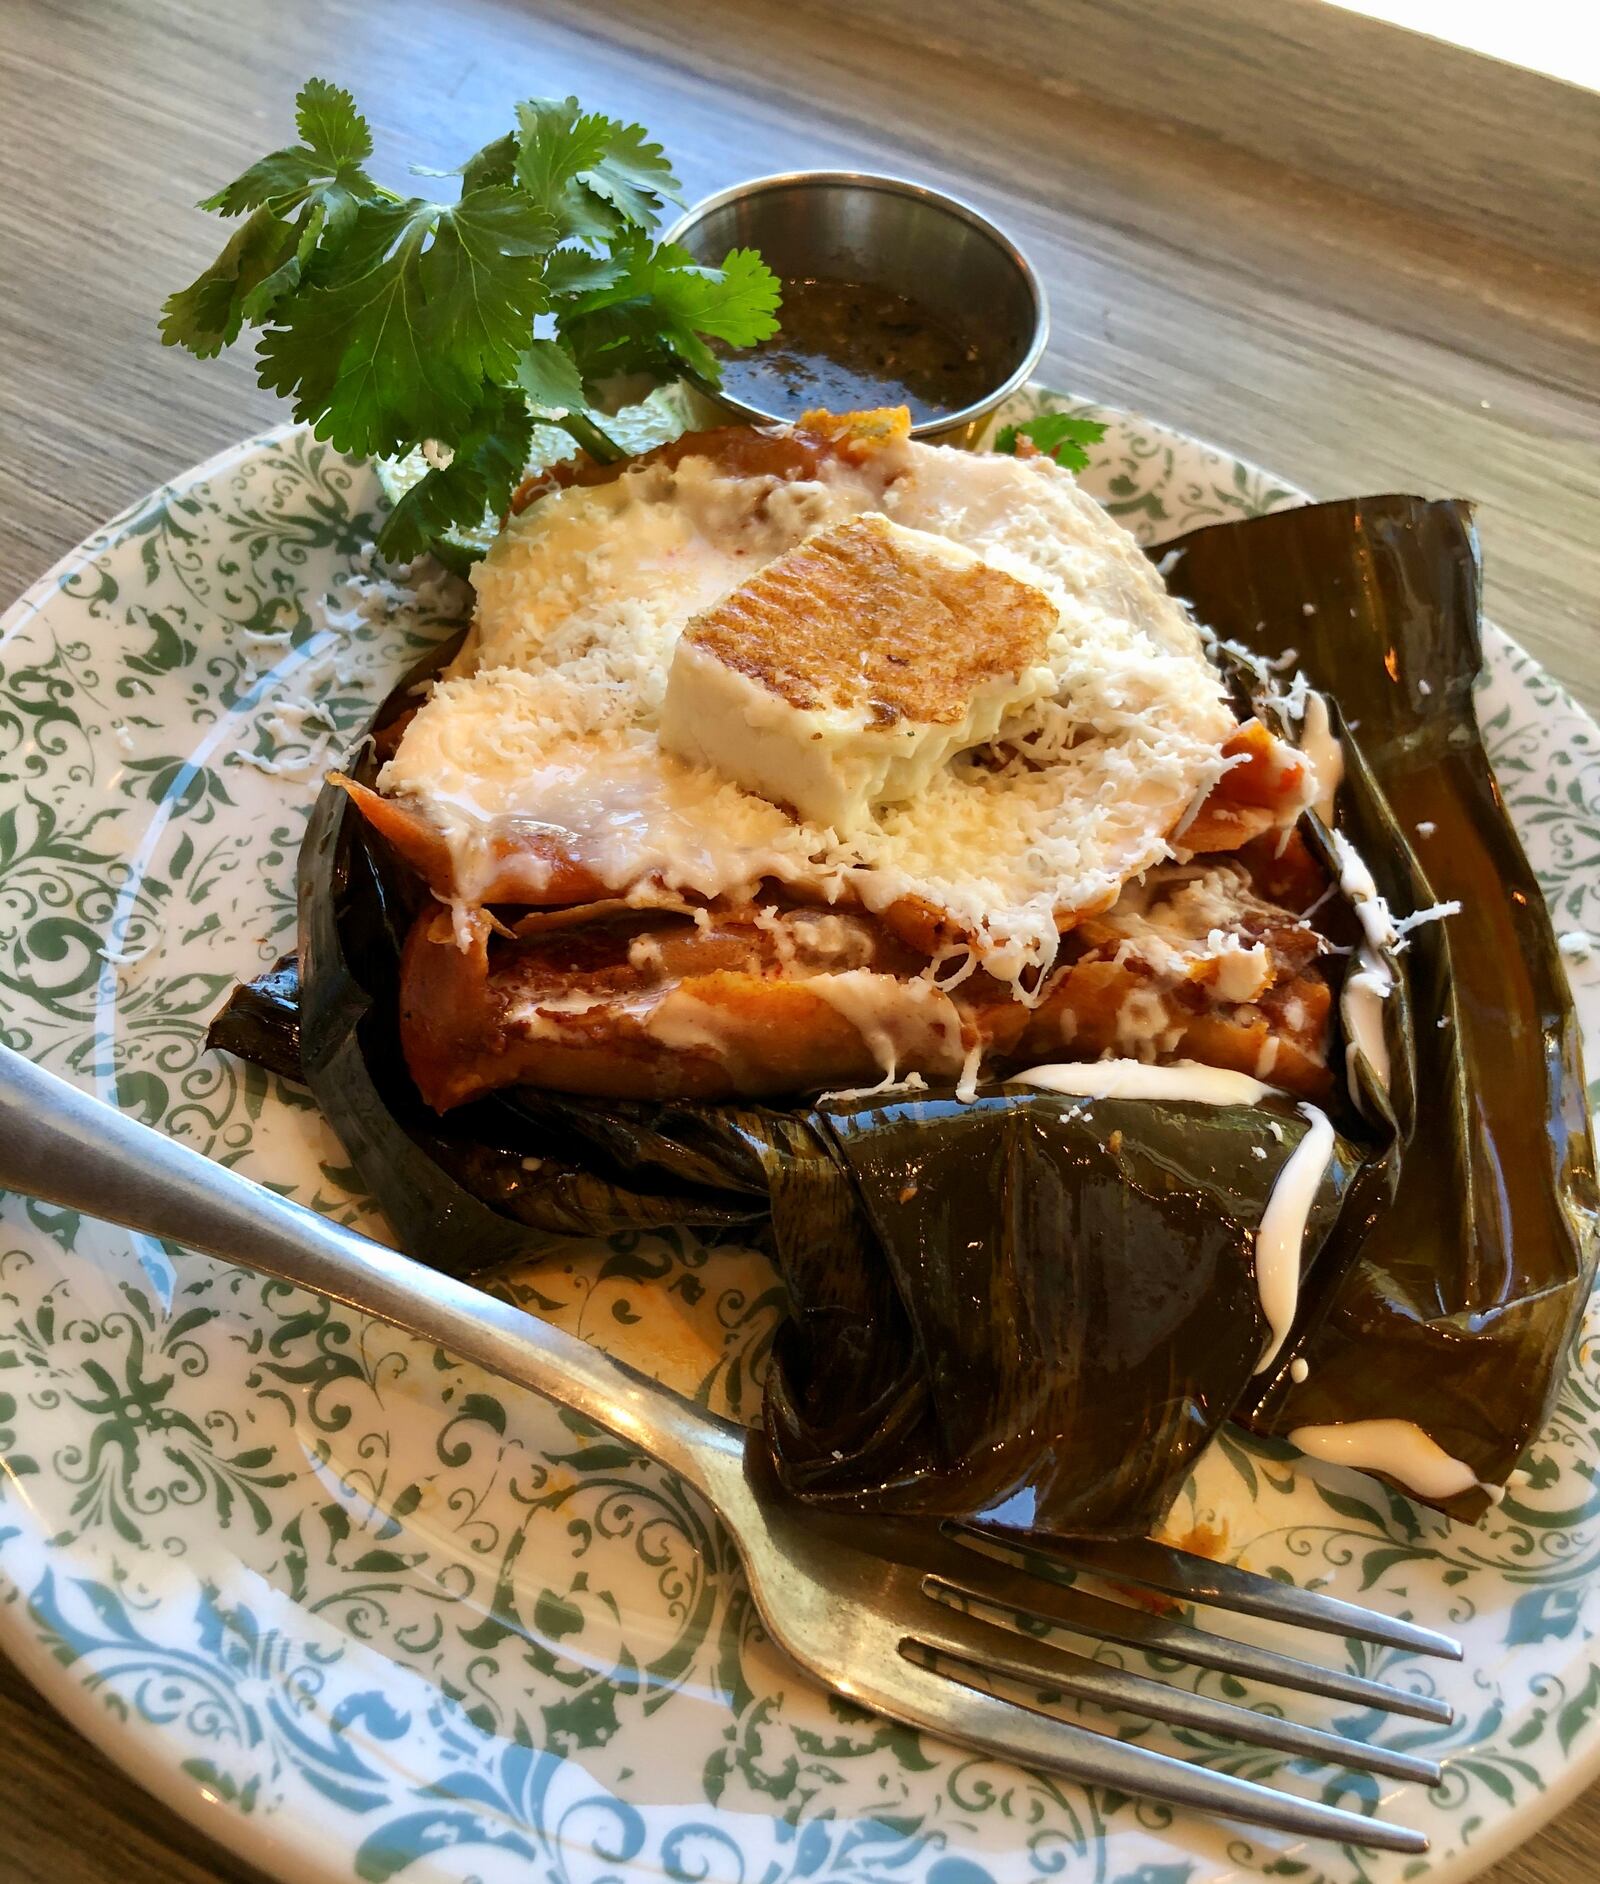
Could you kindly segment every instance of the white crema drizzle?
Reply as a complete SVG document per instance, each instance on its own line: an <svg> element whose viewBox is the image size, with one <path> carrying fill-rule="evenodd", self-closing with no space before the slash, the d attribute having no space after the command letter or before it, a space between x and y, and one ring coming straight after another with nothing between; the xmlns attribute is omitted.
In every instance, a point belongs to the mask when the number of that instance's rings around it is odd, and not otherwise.
<svg viewBox="0 0 1600 1884"><path fill-rule="evenodd" d="M1271 1336L1255 1371L1264 1371L1276 1358L1291 1329L1298 1306L1302 1253L1310 1209L1332 1157L1336 1137L1330 1119L1316 1106L1303 1102L1299 1109L1308 1122L1308 1131L1280 1170L1256 1234L1255 1251L1257 1286Z"/></svg>
<svg viewBox="0 0 1600 1884"><path fill-rule="evenodd" d="M1165 1099L1215 1105L1257 1105L1277 1090L1247 1075L1186 1060L1160 1065L1125 1058L1083 1062L1043 1064L1011 1076L1013 1081L1072 1096L1100 1098Z"/></svg>
<svg viewBox="0 0 1600 1884"><path fill-rule="evenodd" d="M1341 1002L1347 1032L1346 1073L1352 1100L1360 1102L1355 1062L1364 1057L1381 1090L1388 1091L1391 1067L1383 1020L1385 1002L1394 990L1394 979L1380 951L1395 948L1400 939L1392 918L1367 865L1341 831L1331 833L1334 852L1340 867L1339 888L1352 904L1363 932L1356 971L1347 976Z"/></svg>
<svg viewBox="0 0 1600 1884"><path fill-rule="evenodd" d="M1342 742L1332 731L1326 699L1321 693L1307 689L1304 700L1299 748L1310 763L1316 775L1318 794L1312 806L1323 823L1332 828L1336 793L1343 779L1344 761Z"/></svg>
<svg viewBox="0 0 1600 1884"><path fill-rule="evenodd" d="M1289 1431L1289 1442L1311 1458L1368 1472L1381 1472L1426 1499L1450 1498L1478 1487L1480 1483L1472 1468L1440 1447L1420 1426L1399 1418L1382 1418L1334 1424L1300 1426ZM1483 1487L1493 1496L1497 1488Z"/></svg>

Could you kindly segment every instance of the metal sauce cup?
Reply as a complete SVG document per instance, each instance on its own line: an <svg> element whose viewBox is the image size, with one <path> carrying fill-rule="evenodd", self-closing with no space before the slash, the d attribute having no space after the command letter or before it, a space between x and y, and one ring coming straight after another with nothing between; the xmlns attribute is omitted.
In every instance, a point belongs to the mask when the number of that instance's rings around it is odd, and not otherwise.
<svg viewBox="0 0 1600 1884"><path fill-rule="evenodd" d="M1025 255L1001 229L965 203L921 185L891 177L851 172L805 171L753 179L707 197L687 211L666 235L704 265L718 266L732 247L756 247L780 279L842 279L904 295L977 348L992 388L971 405L912 426L912 436L931 442L971 446L995 408L1027 381L1047 342L1048 312L1043 288ZM785 408L777 384L770 410L747 404L692 374L690 378L719 414L748 422L794 420L800 408Z"/></svg>

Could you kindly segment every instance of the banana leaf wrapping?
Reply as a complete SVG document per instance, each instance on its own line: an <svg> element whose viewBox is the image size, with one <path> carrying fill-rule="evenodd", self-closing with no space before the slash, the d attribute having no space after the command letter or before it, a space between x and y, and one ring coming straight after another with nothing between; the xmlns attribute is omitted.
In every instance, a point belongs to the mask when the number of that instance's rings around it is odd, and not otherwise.
<svg viewBox="0 0 1600 1884"><path fill-rule="evenodd" d="M318 800L300 857L301 956L237 995L213 1027L213 1042L307 1081L405 1250L458 1275L539 1257L563 1238L680 1224L769 1248L790 1296L767 1387L766 1423L782 1478L800 1496L848 1507L969 1517L1022 1532L1126 1536L1155 1528L1197 1454L1229 1417L1268 1430L1368 1417L1412 1418L1489 1483L1500 1482L1545 1416L1593 1270L1595 1195L1575 1026L1542 902L1492 789L1470 702L1479 655L1475 547L1462 509L1400 498L1312 507L1184 538L1168 581L1218 633L1275 656L1294 644L1310 677L1359 722L1337 816L1399 912L1459 894L1483 915L1420 927L1391 964L1399 987L1385 1014L1393 1072L1385 1095L1364 1063L1307 1219L1299 1317L1270 1374L1255 1372L1268 1335L1254 1270L1254 1230L1307 1121L1288 1099L1253 1107L1065 1097L1014 1084L987 1084L972 1105L935 1090L776 1106L612 1103L520 1089L435 1117L413 1091L396 1039L398 948L420 892L332 786ZM1424 873L1406 833L1433 819L1441 865ZM448 649L401 682L375 724L390 720ZM1448 1503L1459 1516L1482 1510L1481 1490ZM1296 1355L1313 1369L1303 1386L1287 1375Z"/></svg>
<svg viewBox="0 0 1600 1884"><path fill-rule="evenodd" d="M1472 684L1482 664L1479 554L1465 505L1394 497L1312 507L1198 532L1168 547L1167 582L1213 630L1273 659L1293 648L1311 683L1326 691L1347 759L1336 815L1397 914L1458 901L1461 914L1411 929L1402 958L1404 996L1388 1004L1394 1077L1387 1097L1364 1080L1362 1106L1391 1127L1392 1193L1364 1231L1349 1266L1308 1299L1297 1350L1309 1373L1298 1385L1282 1370L1243 1417L1264 1432L1376 1418L1410 1419L1490 1486L1501 1485L1546 1421L1594 1275L1599 1208L1578 1023L1542 894L1496 790L1475 715ZM1447 1504L1457 1516L1480 1515L1488 1495L1479 1489Z"/></svg>

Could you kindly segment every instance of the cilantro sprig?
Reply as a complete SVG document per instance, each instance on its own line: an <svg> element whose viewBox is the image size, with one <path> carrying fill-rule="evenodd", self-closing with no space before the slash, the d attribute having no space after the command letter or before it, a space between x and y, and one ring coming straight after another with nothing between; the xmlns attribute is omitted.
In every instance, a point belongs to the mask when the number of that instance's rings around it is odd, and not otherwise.
<svg viewBox="0 0 1600 1884"><path fill-rule="evenodd" d="M1086 469L1089 463L1087 448L1104 438L1107 428L1104 423L1063 413L1050 413L1001 428L994 440L994 450L1015 455L1019 437L1026 437L1043 453L1067 469L1077 472Z"/></svg>
<svg viewBox="0 0 1600 1884"><path fill-rule="evenodd" d="M255 328L260 383L290 399L295 416L343 452L397 458L426 443L433 466L395 505L378 539L383 554L401 561L505 506L528 460L536 427L558 426L597 454L619 455L596 408L599 382L619 373L674 378L685 366L716 382L719 364L707 341L750 346L774 332L780 284L753 250L732 250L721 268L702 267L685 249L652 240L666 202L678 200L678 183L661 149L642 128L584 110L576 99L526 101L516 108L516 127L460 165L456 201L398 194L369 175L373 136L348 91L313 77L296 97L297 143L264 156L199 206L242 222L213 264L164 304L161 339L209 359Z"/></svg>

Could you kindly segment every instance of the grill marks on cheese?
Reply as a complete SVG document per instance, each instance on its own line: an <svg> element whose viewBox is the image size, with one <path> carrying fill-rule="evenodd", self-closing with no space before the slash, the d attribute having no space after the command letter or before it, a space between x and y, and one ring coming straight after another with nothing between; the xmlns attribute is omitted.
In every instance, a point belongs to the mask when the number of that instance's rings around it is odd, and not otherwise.
<svg viewBox="0 0 1600 1884"><path fill-rule="evenodd" d="M1042 659L1053 614L1043 593L928 535L897 527L874 513L808 539L689 624L679 644L705 652L799 709L856 711L878 727L914 720L953 726L966 715L975 689L998 682L1013 684Z"/></svg>
<svg viewBox="0 0 1600 1884"><path fill-rule="evenodd" d="M662 746L692 763L707 765L804 818L846 836L869 821L873 806L914 796L950 757L995 738L1008 713L1054 694L1054 675L1044 659L1055 613L1044 592L996 569L949 539L903 528L870 512L808 538L687 624L674 651L660 731Z"/></svg>
<svg viewBox="0 0 1600 1884"><path fill-rule="evenodd" d="M665 889L732 902L751 900L763 879L889 916L908 910L978 945L990 973L1011 981L1053 960L1059 928L1114 901L1122 883L1168 855L1168 833L1224 776L1235 723L1195 632L1129 536L1052 463L923 447L888 434L880 448L806 452L795 475L739 469L749 450L710 433L693 448L598 484L556 490L513 517L476 573L477 623L453 670L415 715L379 781L398 823L433 847L432 887L463 910L507 895L529 904L571 901L575 882L614 895ZM1011 714L989 747L942 763L912 800L875 807L861 828L843 833L787 813L713 769L664 752L659 734L667 680L680 632L805 539L870 512L963 547L1049 603L1043 654L1053 690Z"/></svg>

